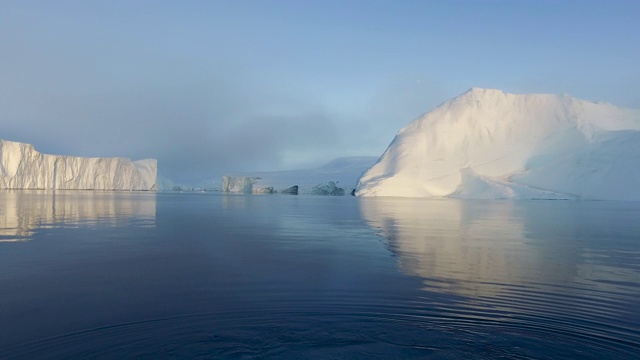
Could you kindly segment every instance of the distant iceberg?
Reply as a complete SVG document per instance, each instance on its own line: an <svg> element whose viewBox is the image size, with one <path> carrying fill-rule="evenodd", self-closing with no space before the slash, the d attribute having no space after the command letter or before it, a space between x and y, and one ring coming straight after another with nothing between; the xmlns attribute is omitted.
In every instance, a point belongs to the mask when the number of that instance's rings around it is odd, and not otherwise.
<svg viewBox="0 0 640 360"><path fill-rule="evenodd" d="M124 158L88 158L42 154L34 149L31 144L0 140L0 189L42 189L87 190L156 190L157 161L153 159L134 161Z"/></svg>
<svg viewBox="0 0 640 360"><path fill-rule="evenodd" d="M378 157L370 156L354 156L338 158L322 166L312 169L266 172L245 172L237 174L223 176L222 192L261 193L314 194L337 195L350 194L363 172L374 164ZM335 186L340 183L340 187Z"/></svg>
<svg viewBox="0 0 640 360"><path fill-rule="evenodd" d="M335 182L329 180L329 182L321 184L316 185L315 187L311 189L311 194L320 195L343 196L345 195L345 189L337 186Z"/></svg>
<svg viewBox="0 0 640 360"><path fill-rule="evenodd" d="M222 192L239 193L253 193L253 185L260 179L259 177L237 176L223 176L222 181Z"/></svg>
<svg viewBox="0 0 640 360"><path fill-rule="evenodd" d="M562 95L533 94L529 95L508 94L498 90L474 88L414 120L399 132L377 163L363 174L356 189L357 196L450 197L461 198L558 199L640 200L640 110L622 109L612 105L585 101Z"/></svg>

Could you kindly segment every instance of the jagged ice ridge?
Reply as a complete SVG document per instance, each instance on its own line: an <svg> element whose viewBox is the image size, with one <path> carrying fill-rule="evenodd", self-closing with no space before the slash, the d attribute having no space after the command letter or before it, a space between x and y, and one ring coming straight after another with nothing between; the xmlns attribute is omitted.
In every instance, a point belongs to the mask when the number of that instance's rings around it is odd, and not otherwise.
<svg viewBox="0 0 640 360"><path fill-rule="evenodd" d="M156 159L149 159L134 161L124 158L89 158L43 154L34 149L31 144L0 140L0 189L46 189L85 190L156 190L157 163Z"/></svg>

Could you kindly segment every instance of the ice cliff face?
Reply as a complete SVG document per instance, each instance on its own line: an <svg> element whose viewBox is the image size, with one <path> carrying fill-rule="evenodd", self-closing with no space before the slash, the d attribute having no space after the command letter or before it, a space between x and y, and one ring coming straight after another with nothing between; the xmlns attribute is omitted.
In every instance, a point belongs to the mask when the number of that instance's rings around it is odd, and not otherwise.
<svg viewBox="0 0 640 360"><path fill-rule="evenodd" d="M223 176L222 190L223 192L242 193L253 193L253 185L261 178L257 177L243 177Z"/></svg>
<svg viewBox="0 0 640 360"><path fill-rule="evenodd" d="M362 196L447 197L470 198L534 198L640 200L640 110L621 109L608 104L595 103L564 96L539 94L531 95L506 94L498 90L474 88L416 119L400 131L377 163L360 177L356 194Z"/></svg>
<svg viewBox="0 0 640 360"><path fill-rule="evenodd" d="M136 190L156 190L157 161L153 159L134 161L124 158L87 158L41 154L30 144L0 140L0 189L47 189Z"/></svg>

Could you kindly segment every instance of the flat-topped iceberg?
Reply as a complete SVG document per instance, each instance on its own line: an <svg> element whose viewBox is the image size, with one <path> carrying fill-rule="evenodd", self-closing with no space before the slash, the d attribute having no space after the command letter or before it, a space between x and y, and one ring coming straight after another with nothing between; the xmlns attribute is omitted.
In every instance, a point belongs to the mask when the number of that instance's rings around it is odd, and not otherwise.
<svg viewBox="0 0 640 360"><path fill-rule="evenodd" d="M533 94L529 95L508 94L498 90L480 89L474 88L414 120L399 132L377 163L363 174L358 183L356 196L444 197L471 198L640 200L640 110L622 109L612 105L585 101L562 95Z"/></svg>
<svg viewBox="0 0 640 360"><path fill-rule="evenodd" d="M0 189L48 189L81 190L156 190L157 163L156 159L149 159L134 161L124 158L89 158L43 154L34 149L31 144L0 140Z"/></svg>

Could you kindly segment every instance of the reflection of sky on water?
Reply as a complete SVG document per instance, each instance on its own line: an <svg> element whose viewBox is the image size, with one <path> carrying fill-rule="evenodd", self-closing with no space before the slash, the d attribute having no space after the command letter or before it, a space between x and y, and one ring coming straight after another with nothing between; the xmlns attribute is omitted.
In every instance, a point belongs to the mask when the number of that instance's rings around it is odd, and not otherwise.
<svg viewBox="0 0 640 360"><path fill-rule="evenodd" d="M85 191L40 191L18 190L5 190L0 193L0 242L17 242L30 240L36 230L61 226L70 227L82 225L87 226L94 226L98 224L110 224L115 225L120 219L134 216L145 219L144 226L154 226L156 213L156 193L120 192Z"/></svg>
<svg viewBox="0 0 640 360"><path fill-rule="evenodd" d="M562 279L564 283L569 283L605 292L624 293L635 296L640 285L640 222L640 204L636 202L561 202L534 202L526 206L519 206L519 214L525 227L524 237L527 245L534 249L540 261L547 270L544 274L551 275L550 279ZM569 268L561 264L566 263L572 264Z"/></svg>
<svg viewBox="0 0 640 360"><path fill-rule="evenodd" d="M263 227L265 232L268 228L283 236L314 234L330 232L332 228L336 230L337 234L344 234L344 231L353 231L352 221L360 221L359 209L351 197L340 197L309 195L258 195L236 194L225 194L220 197L222 209L228 216L232 215L236 217L236 221L242 222L244 218L251 216L251 221L245 221L253 226Z"/></svg>
<svg viewBox="0 0 640 360"><path fill-rule="evenodd" d="M640 252L635 241L640 237L640 229L634 220L640 218L640 206L634 203L549 201L487 201L363 198L359 200L363 218L388 241L390 250L398 256L398 265L404 273L421 277L427 289L450 292L465 296L494 296L512 287L532 287L538 290L559 287L571 288L575 286L608 291L627 292L637 291L640 275L638 256Z"/></svg>
<svg viewBox="0 0 640 360"><path fill-rule="evenodd" d="M398 359L414 346L455 351L452 358L497 357L519 347L523 358L552 358L555 353L577 354L570 349L623 349L621 359L638 352L638 279L637 231L631 226L639 211L616 204L581 205L575 202L533 202L384 199L360 199L349 197L203 194L58 192L53 200L52 194L20 192L17 200L1 200L3 218L11 211L13 224L32 224L29 243L0 244L0 323L12 325L0 329L0 353L15 344L48 358L56 350L62 359L100 352L122 358L144 348L166 350L168 345L186 358L191 347L204 345L210 351L236 345L240 348L255 338L261 350L274 344L288 350L290 345L343 351L356 338L364 351L390 345ZM318 348L316 340L328 346Z"/></svg>

